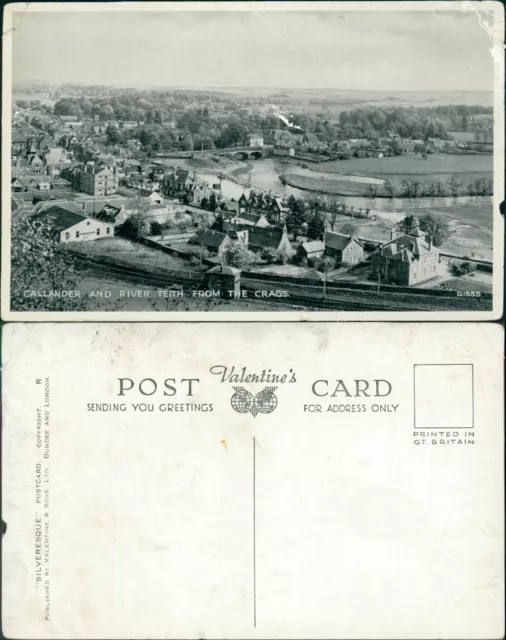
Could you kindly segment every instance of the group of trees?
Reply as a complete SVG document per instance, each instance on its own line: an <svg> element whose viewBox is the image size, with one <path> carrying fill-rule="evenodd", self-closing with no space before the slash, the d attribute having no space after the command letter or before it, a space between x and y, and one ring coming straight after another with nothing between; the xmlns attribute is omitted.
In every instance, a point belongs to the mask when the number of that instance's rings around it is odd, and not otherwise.
<svg viewBox="0 0 506 640"><path fill-rule="evenodd" d="M32 311L36 310L55 311L77 311L85 309L85 300L79 297L49 297L27 296L26 291L48 290L55 291L70 290L74 291L79 289L80 277L71 254L64 252L59 244L59 233L49 224L38 223L29 218L14 218L11 229L11 284L10 296L12 309L18 311Z"/></svg>
<svg viewBox="0 0 506 640"><path fill-rule="evenodd" d="M229 243L224 252L224 257L226 264L239 269L246 269L258 264L286 264L290 256L286 249L277 250L273 248L265 248L262 252L258 253L250 250L242 243L237 241Z"/></svg>
<svg viewBox="0 0 506 640"><path fill-rule="evenodd" d="M139 139L147 153L178 149L183 150L223 148L246 145L251 132L261 132L266 138L273 129L286 127L273 113L263 115L255 101L219 93L148 90L111 90L105 98L102 91L94 96L92 91L71 97L63 97L54 104L55 115L73 115L79 118L92 118L97 114L102 122L117 120L120 126L114 131L108 127L107 137L109 144L123 144L130 138ZM486 118L475 123L474 116L491 116L491 108L460 105L444 105L436 107L396 107L374 106L345 110L340 113L338 122L326 112L293 112L294 105L290 105L290 118L301 130L317 134L330 145L349 138L367 138L372 142L393 132L403 137L424 140L434 137L447 138L447 132L454 129L468 130L487 125ZM121 128L124 121L139 122L138 128Z"/></svg>
<svg viewBox="0 0 506 640"><path fill-rule="evenodd" d="M382 186L372 185L367 185L367 196L373 198L378 197L378 195L385 195L389 198L413 198L426 197L430 198L439 197L451 197L455 198L461 195L482 196L489 196L493 194L493 179L479 178L470 183L464 183L460 177L454 174L445 179L430 183L423 182L415 177L398 181L394 179L389 179L384 182Z"/></svg>
<svg viewBox="0 0 506 640"><path fill-rule="evenodd" d="M429 213L416 218L412 215L407 215L403 220L398 223L397 227L400 232L404 234L408 234L415 228L417 223L421 231L425 232L427 236L430 236L433 245L440 248L452 234L453 232L447 219L441 216Z"/></svg>
<svg viewBox="0 0 506 640"><path fill-rule="evenodd" d="M436 107L395 107L373 106L341 111L339 118L339 124L345 137L373 139L382 136L386 136L393 132L404 138L426 140L436 137L443 139L447 138L448 131L455 130L469 130L470 128L486 126L486 122L473 123L472 116L481 115L493 115L492 107L488 107L460 105L441 105Z"/></svg>
<svg viewBox="0 0 506 640"><path fill-rule="evenodd" d="M207 213L204 211L192 214L191 215L182 211L176 211L171 215L167 216L165 220L161 221L153 219L148 202L139 195L132 199L130 206L131 212L124 222L116 228L117 235L123 236L135 240L145 236L162 236L173 233L184 233L196 226L200 228L208 228L214 223L215 218L211 211Z"/></svg>
<svg viewBox="0 0 506 640"><path fill-rule="evenodd" d="M271 115L263 116L256 112L248 110L229 97L218 94L186 93L155 91L139 91L129 90L106 97L65 97L56 102L54 109L55 115L71 115L80 118L92 118L98 114L101 122L118 121L119 126L108 126L106 134L109 145L123 144L129 139L138 139L148 153L174 149L185 150L223 148L247 144L250 131L267 131L280 126L280 121ZM138 128L122 128L125 121L138 122Z"/></svg>
<svg viewBox="0 0 506 640"><path fill-rule="evenodd" d="M304 235L310 240L317 240L322 238L327 228L335 232L341 216L365 218L369 216L369 209L356 209L352 206L347 205L342 197L334 195L321 195L317 193L310 192L303 198L297 198L292 195L287 200L288 213L285 220L288 233L292 235L295 242L299 235Z"/></svg>

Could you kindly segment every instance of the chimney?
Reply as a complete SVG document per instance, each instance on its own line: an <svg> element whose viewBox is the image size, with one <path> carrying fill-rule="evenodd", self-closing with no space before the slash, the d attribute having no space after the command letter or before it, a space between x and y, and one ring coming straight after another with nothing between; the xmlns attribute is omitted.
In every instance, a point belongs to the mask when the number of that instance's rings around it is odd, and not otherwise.
<svg viewBox="0 0 506 640"><path fill-rule="evenodd" d="M428 246L429 252L432 248L432 238L430 235L426 238L428 238Z"/></svg>
<svg viewBox="0 0 506 640"><path fill-rule="evenodd" d="M390 240L394 240L395 236L395 230L393 227L390 232Z"/></svg>

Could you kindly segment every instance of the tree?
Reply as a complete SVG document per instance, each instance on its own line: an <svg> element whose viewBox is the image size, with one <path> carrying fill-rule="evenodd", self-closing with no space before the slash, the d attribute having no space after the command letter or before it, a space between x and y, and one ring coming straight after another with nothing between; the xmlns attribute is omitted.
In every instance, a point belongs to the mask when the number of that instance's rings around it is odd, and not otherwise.
<svg viewBox="0 0 506 640"><path fill-rule="evenodd" d="M308 224L308 228L307 235L309 240L321 240L325 232L325 223L322 215L318 213L315 213L310 220Z"/></svg>
<svg viewBox="0 0 506 640"><path fill-rule="evenodd" d="M101 108L100 113L101 118L102 118L107 121L108 120L112 119L114 116L114 111L113 107L109 104L106 104Z"/></svg>
<svg viewBox="0 0 506 640"><path fill-rule="evenodd" d="M325 197L324 203L324 207L326 212L326 220L330 227L331 231L334 231L340 212L343 210L344 201L342 197L331 194Z"/></svg>
<svg viewBox="0 0 506 640"><path fill-rule="evenodd" d="M215 192L211 193L209 200L209 209L212 213L213 212L217 209L217 200Z"/></svg>
<svg viewBox="0 0 506 640"><path fill-rule="evenodd" d="M244 269L249 267L258 262L258 256L254 253L246 248L245 245L239 242L231 242L226 248L224 252L225 263L236 268Z"/></svg>
<svg viewBox="0 0 506 640"><path fill-rule="evenodd" d="M193 151L194 149L194 145L192 136L189 134L184 137L183 142L183 150L189 151Z"/></svg>
<svg viewBox="0 0 506 640"><path fill-rule="evenodd" d="M321 259L319 263L319 270L325 272L325 273L335 268L335 259L328 255L324 255Z"/></svg>
<svg viewBox="0 0 506 640"><path fill-rule="evenodd" d="M117 230L118 235L122 235L134 239L138 239L150 233L150 222L148 218L149 212L149 205L141 196L137 196L132 200L131 207L131 213L121 226Z"/></svg>
<svg viewBox="0 0 506 640"><path fill-rule="evenodd" d="M419 218L419 225L420 229L430 236L430 237L435 247L441 247L450 236L452 232L450 225L446 218L429 213Z"/></svg>
<svg viewBox="0 0 506 640"><path fill-rule="evenodd" d="M11 289L10 294L12 311L71 311L84 309L87 301L78 297L51 297L45 298L26 296L25 291L47 290L58 291L75 291L79 289L80 277L75 265L75 259L58 242L59 232L50 224L41 224L29 218L22 218L13 220L11 231Z"/></svg>
<svg viewBox="0 0 506 640"><path fill-rule="evenodd" d="M289 258L289 254L287 248L284 246L276 252L276 262L283 265L287 263Z"/></svg>
<svg viewBox="0 0 506 640"><path fill-rule="evenodd" d="M375 184L368 184L366 187L366 196L373 199L376 198L378 190L378 186Z"/></svg>
<svg viewBox="0 0 506 640"><path fill-rule="evenodd" d="M402 220L397 224L397 229L404 234L409 234L416 224L416 219L412 214L408 215Z"/></svg>
<svg viewBox="0 0 506 640"><path fill-rule="evenodd" d="M62 99L55 103L54 107L54 111L55 115L67 115L81 117L82 112L78 104L74 100L68 99Z"/></svg>
<svg viewBox="0 0 506 640"><path fill-rule="evenodd" d="M435 186L435 189L437 197L445 197L447 194L447 190L445 184L440 181L438 181Z"/></svg>
<svg viewBox="0 0 506 640"><path fill-rule="evenodd" d="M124 141L124 137L117 127L111 125L107 125L106 131L107 143L110 145L115 145L120 144Z"/></svg>
<svg viewBox="0 0 506 640"><path fill-rule="evenodd" d="M293 240L296 241L302 226L306 221L306 214L303 202L291 195L288 199L287 204L289 211L286 216L285 221L287 232L293 234Z"/></svg>
<svg viewBox="0 0 506 640"><path fill-rule="evenodd" d="M389 179L385 180L384 185L383 185L388 197L393 199L396 195L396 189L395 185L393 181Z"/></svg>
<svg viewBox="0 0 506 640"><path fill-rule="evenodd" d="M458 177L458 176L454 174L448 180L448 186L450 193L453 198L457 197L459 192L459 188L461 184L461 181Z"/></svg>
<svg viewBox="0 0 506 640"><path fill-rule="evenodd" d="M318 193L308 192L305 196L304 200L306 206L309 213L314 215L316 212L320 212L324 207L324 200L322 196Z"/></svg>
<svg viewBox="0 0 506 640"><path fill-rule="evenodd" d="M276 262L277 258L277 251L273 248L269 247L267 248L266 248L262 251L261 256L264 261L269 264L273 264Z"/></svg>
<svg viewBox="0 0 506 640"><path fill-rule="evenodd" d="M349 235L351 236L356 234L357 230L357 226L351 223L345 223L339 227L339 233L341 233L345 235Z"/></svg>

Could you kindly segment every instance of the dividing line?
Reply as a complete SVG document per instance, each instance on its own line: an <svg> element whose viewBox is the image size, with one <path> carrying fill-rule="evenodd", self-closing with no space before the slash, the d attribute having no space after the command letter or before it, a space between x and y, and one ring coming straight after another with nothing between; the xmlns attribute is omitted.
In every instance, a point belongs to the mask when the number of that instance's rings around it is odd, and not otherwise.
<svg viewBox="0 0 506 640"><path fill-rule="evenodd" d="M253 436L253 615L254 627L256 627L256 440Z"/></svg>

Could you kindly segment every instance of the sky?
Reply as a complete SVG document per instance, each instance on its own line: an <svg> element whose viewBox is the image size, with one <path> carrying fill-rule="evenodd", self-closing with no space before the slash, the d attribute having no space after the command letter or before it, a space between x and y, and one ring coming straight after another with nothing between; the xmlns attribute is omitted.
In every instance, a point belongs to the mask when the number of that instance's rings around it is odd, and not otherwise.
<svg viewBox="0 0 506 640"><path fill-rule="evenodd" d="M77 83L136 87L153 85L168 87L268 87L386 91L492 91L491 40L473 12L428 11L308 11L273 11L83 12L27 12L14 15L13 50L13 83L37 80L52 84Z"/></svg>

